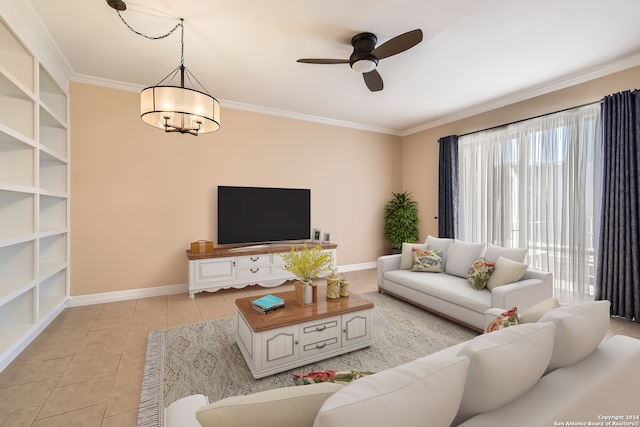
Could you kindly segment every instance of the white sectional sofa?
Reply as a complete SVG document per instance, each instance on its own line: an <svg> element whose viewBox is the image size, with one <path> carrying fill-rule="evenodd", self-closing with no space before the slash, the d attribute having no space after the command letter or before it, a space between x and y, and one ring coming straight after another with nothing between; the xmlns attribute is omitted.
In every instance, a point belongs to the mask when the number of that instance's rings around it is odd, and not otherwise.
<svg viewBox="0 0 640 427"><path fill-rule="evenodd" d="M492 308L506 309L516 306L523 311L543 300L552 297L552 273L527 268L523 262L527 250L506 248L478 243L470 243L452 239L436 238L429 235L424 244L403 245L403 253L378 257L377 265L377 279L379 291L397 297L478 331L485 330L485 312ZM441 273L412 271L412 251L414 247L419 249L442 250L442 260ZM477 290L472 287L467 279L467 273L476 260L481 258L496 264L494 272L489 280L490 285L494 279L498 286L490 286ZM516 281L509 278L517 277Z"/></svg>
<svg viewBox="0 0 640 427"><path fill-rule="evenodd" d="M344 386L332 383L325 383L276 389L251 395L231 397L208 405L204 396L190 396L174 403L168 410L174 422L169 422L166 427L185 426L224 427L258 425L265 427L320 427L375 426L484 427L509 426L536 427L571 425L638 425L640 410L637 387L640 382L640 340L624 336L616 336L604 341L609 322L609 301L592 301L553 309L539 315L538 321L500 329L406 364L364 377Z"/></svg>

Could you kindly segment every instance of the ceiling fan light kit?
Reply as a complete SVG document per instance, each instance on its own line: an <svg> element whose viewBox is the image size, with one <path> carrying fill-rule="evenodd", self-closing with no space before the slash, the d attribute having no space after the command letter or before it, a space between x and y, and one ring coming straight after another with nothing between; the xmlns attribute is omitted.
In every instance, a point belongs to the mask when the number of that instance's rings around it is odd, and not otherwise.
<svg viewBox="0 0 640 427"><path fill-rule="evenodd" d="M184 21L181 17L179 22L170 32L158 37L150 37L135 30L129 26L119 12L126 9L126 4L121 0L106 0L108 5L116 10L121 19L131 31L146 38L157 39L167 37L180 27L181 32L181 61L179 66L155 86L145 88L141 93L141 120L145 123L168 132L178 132L184 134L196 135L217 131L220 127L220 104L214 97L210 95L193 74L188 71L184 64ZM194 80L202 90L185 87L185 78L193 85ZM171 81L179 75L180 86L170 85Z"/></svg>
<svg viewBox="0 0 640 427"><path fill-rule="evenodd" d="M348 63L353 70L362 73L365 83L371 92L376 92L383 89L383 81L376 69L380 60L400 53L413 47L422 41L423 33L419 28L399 35L376 47L377 37L372 33L367 32L358 34L353 37L351 41L353 48L353 52L349 59L330 59L308 58L296 60L300 63L319 64L344 64Z"/></svg>

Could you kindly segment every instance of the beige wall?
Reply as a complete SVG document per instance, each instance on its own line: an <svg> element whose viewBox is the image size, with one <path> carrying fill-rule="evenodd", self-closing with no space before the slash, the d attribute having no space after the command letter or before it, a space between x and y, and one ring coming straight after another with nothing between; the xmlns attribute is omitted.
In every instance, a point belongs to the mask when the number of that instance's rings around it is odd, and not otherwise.
<svg viewBox="0 0 640 427"><path fill-rule="evenodd" d="M402 150L400 137L231 109L222 109L222 129L215 133L198 136L167 134L142 123L139 117L139 94L72 82L70 86L71 102L71 295L75 296L176 284L187 283L187 262L185 252L191 241L202 239L217 241L216 210L216 185L235 185L310 188L312 197L312 225L332 232L334 241L338 244L338 265L346 265L370 262L389 250L382 238L383 207L392 191L402 191Z"/></svg>
<svg viewBox="0 0 640 427"><path fill-rule="evenodd" d="M545 114L571 107L600 100L607 95L626 90L640 88L640 66L626 70L525 101L417 133L403 138L403 161L402 172L404 189L412 192L420 207L420 238L425 239L428 234L437 235L437 199L438 177L438 138L450 135L459 135Z"/></svg>

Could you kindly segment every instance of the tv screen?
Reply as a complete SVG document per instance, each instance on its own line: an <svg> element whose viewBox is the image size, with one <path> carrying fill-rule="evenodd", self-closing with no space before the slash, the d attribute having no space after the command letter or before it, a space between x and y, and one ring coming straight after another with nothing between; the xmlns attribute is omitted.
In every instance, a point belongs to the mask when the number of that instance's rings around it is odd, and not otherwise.
<svg viewBox="0 0 640 427"><path fill-rule="evenodd" d="M222 186L218 186L218 244L255 243L310 239L310 189Z"/></svg>

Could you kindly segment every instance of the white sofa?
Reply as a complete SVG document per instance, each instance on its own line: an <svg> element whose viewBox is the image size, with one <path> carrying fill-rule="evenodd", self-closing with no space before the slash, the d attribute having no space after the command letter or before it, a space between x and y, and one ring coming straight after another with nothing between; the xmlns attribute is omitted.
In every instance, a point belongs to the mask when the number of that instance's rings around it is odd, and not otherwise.
<svg viewBox="0 0 640 427"><path fill-rule="evenodd" d="M538 427L566 425L638 425L640 410L637 387L640 382L640 340L620 335L603 341L608 328L609 301L596 301L560 307L544 313L537 322L513 326L498 330L403 365L361 378L345 386L329 383L275 389L247 396L230 397L211 404L202 396L190 396L174 403L168 409L173 419L165 427L184 426L224 427L258 425L265 427L327 427L374 426L484 427L507 426ZM609 421L630 422L635 424L605 424Z"/></svg>
<svg viewBox="0 0 640 427"><path fill-rule="evenodd" d="M489 244L463 242L459 240L428 237L423 245L403 245L403 253L378 257L377 265L377 279L379 291L397 297L478 331L485 330L485 312L491 308L507 309L516 306L521 310L526 310L539 302L552 296L552 273L527 268L523 261L526 255L526 249L504 248ZM411 259L412 247L434 249L443 251L442 273L411 271ZM496 281L508 284L477 290L472 287L467 279L468 270L479 257L496 264L495 270L489 281L489 285L495 277ZM510 275L521 267L524 274L512 283L508 279Z"/></svg>

